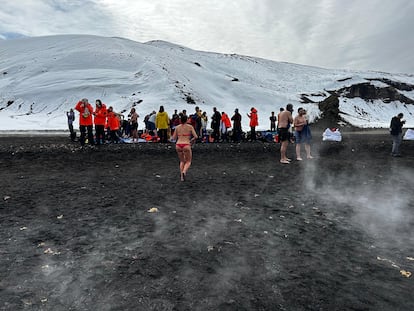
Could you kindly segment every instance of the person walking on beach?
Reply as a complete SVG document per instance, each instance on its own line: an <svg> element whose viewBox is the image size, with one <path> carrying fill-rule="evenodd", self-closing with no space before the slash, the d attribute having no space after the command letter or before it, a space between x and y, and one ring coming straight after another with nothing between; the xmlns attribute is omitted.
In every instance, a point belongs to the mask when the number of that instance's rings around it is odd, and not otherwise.
<svg viewBox="0 0 414 311"><path fill-rule="evenodd" d="M281 155L280 159L280 163L287 164L289 164L291 160L287 157L286 153L288 144L289 144L290 136L289 130L290 126L293 122L292 114L293 110L293 105L291 104L287 104L286 109L286 110L280 113L279 121L278 124L279 136L281 143L280 153Z"/></svg>
<svg viewBox="0 0 414 311"><path fill-rule="evenodd" d="M93 109L92 105L87 101L89 100L85 98L80 101L79 101L75 107L75 111L76 109L80 114L79 120L80 130L80 141L81 147L85 145L86 137L86 133L87 131L88 141L90 145L94 145L93 128L93 119L92 115L93 113Z"/></svg>
<svg viewBox="0 0 414 311"><path fill-rule="evenodd" d="M70 133L70 139L75 142L76 134L73 127L73 123L75 120L75 114L73 109L71 108L69 112L66 112L68 124L68 126Z"/></svg>
<svg viewBox="0 0 414 311"><path fill-rule="evenodd" d="M198 137L195 131L193 126L187 123L188 119L187 115L181 115L181 124L177 126L172 138L174 140L176 140L176 151L180 162L179 166L180 170L180 180L185 181L186 176L187 172L191 165L192 159L192 151L191 146L195 141Z"/></svg>
<svg viewBox="0 0 414 311"><path fill-rule="evenodd" d="M399 113L396 117L395 115L391 120L390 127L390 133L392 137L393 142L392 147L392 151L391 155L394 157L399 157L401 156L400 151L400 147L402 140L402 128L405 123L405 121L401 119L404 117L403 113Z"/></svg>
<svg viewBox="0 0 414 311"><path fill-rule="evenodd" d="M107 112L106 105L102 103L101 99L97 99L95 103L96 105L94 113L95 134L96 138L96 145L105 144L105 127L107 115Z"/></svg>
<svg viewBox="0 0 414 311"><path fill-rule="evenodd" d="M252 141L256 141L256 134L255 127L259 125L258 123L258 119L257 110L253 107L252 106L250 114L248 114L246 115L250 118L250 122L249 124L251 129L250 140Z"/></svg>
<svg viewBox="0 0 414 311"><path fill-rule="evenodd" d="M162 143L166 143L168 142L168 138L167 133L168 135L169 121L169 117L163 106L160 106L159 110L160 111L156 114L155 125L158 130L158 134L160 138L160 142Z"/></svg>
<svg viewBox="0 0 414 311"><path fill-rule="evenodd" d="M295 131L294 136L295 134L296 152L296 160L301 161L303 160L301 156L301 145L304 144L306 153L307 159L312 159L311 152L310 141L311 143L311 134L307 119L306 118L306 110L302 108L298 108L298 115L294 119L293 123Z"/></svg>

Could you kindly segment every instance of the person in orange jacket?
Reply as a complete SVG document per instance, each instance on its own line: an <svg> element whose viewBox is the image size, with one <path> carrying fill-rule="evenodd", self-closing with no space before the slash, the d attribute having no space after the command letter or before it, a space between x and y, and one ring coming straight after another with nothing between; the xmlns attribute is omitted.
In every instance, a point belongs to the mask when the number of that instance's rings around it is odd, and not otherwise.
<svg viewBox="0 0 414 311"><path fill-rule="evenodd" d="M221 134L222 140L228 142L227 132L230 127L231 127L231 123L230 119L226 113L224 112L222 112L221 119Z"/></svg>
<svg viewBox="0 0 414 311"><path fill-rule="evenodd" d="M95 131L96 139L96 143L97 145L104 144L105 142L105 126L107 114L107 110L106 105L102 103L101 99L97 99L95 103L96 103L96 107L94 113L93 112L94 117Z"/></svg>
<svg viewBox="0 0 414 311"><path fill-rule="evenodd" d="M259 125L258 122L258 118L257 111L253 106L251 109L251 113L246 115L250 118L250 123L251 133L250 138L251 136L251 141L255 141L256 139L256 134L255 127Z"/></svg>
<svg viewBox="0 0 414 311"><path fill-rule="evenodd" d="M107 111L108 126L110 130L110 134L111 142L119 143L120 139L118 135L118 132L120 128L120 122L119 115L113 111L113 107L111 106L110 106Z"/></svg>
<svg viewBox="0 0 414 311"><path fill-rule="evenodd" d="M75 111L76 109L80 114L79 120L80 130L80 140L81 146L84 146L86 139L86 132L87 132L89 144L94 145L93 128L93 119L92 115L93 113L93 109L92 105L87 101L89 100L85 98L80 101L79 101L75 107Z"/></svg>

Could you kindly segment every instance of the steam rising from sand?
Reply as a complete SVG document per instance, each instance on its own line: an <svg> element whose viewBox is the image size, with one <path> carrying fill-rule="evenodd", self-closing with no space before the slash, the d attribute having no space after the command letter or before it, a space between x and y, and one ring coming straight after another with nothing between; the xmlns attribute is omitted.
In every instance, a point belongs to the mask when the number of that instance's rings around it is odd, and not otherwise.
<svg viewBox="0 0 414 311"><path fill-rule="evenodd" d="M411 243L413 236L410 226L412 226L413 218L411 207L414 205L412 193L414 186L414 170L410 168L403 170L392 167L388 170L373 172L366 169L364 165L354 167L351 176L349 168L345 168L342 173L334 174L328 174L322 179L315 177L319 175L318 171L324 170L323 161L318 162L307 162L304 172L304 187L310 195L317 196L318 200L329 206L334 215L338 215L342 212L351 212L351 225L357 225L377 241L381 241L390 245L395 244Z"/></svg>

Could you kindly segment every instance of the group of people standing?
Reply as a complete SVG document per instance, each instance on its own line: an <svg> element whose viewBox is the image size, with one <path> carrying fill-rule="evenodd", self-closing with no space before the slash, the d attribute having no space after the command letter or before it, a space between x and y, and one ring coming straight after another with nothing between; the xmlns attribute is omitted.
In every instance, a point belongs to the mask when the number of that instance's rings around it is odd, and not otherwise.
<svg viewBox="0 0 414 311"><path fill-rule="evenodd" d="M294 141L296 145L296 161L302 161L303 159L301 155L301 145L304 144L306 153L306 159L313 159L313 156L311 154L311 147L310 145L312 137L311 132L309 125L309 122L306 116L306 111L303 107L298 109L298 113L294 119L292 115L293 111L293 104L288 104L285 109L281 110L277 117L278 123L277 128L279 139L281 143L280 154L280 163L285 164L289 164L292 160L288 158L286 153L289 142L292 141L292 134L291 129L294 128Z"/></svg>
<svg viewBox="0 0 414 311"><path fill-rule="evenodd" d="M108 107L98 98L95 102L95 108L89 103L88 99L84 98L77 103L74 109L79 112L79 124L80 136L79 140L82 147L87 142L91 145L100 145L105 143L106 139L106 133L109 134L109 139L114 142L118 142L119 140L118 132L121 125L121 119L120 115L114 111L112 106ZM73 123L75 119L74 111L72 108L67 114L69 130L70 130L72 140L74 140L76 136L73 127ZM93 132L93 126L95 126L95 136ZM134 107L132 112L135 113Z"/></svg>
<svg viewBox="0 0 414 311"><path fill-rule="evenodd" d="M160 106L158 114L154 111L144 118L145 128L146 133L155 133L158 137L160 142L165 143L169 142L171 138L176 144L176 149L180 163L180 180L184 181L192 160L192 144L198 141L210 141L214 142L229 141L228 129L232 128L232 141L241 142L243 133L241 124L242 116L236 108L231 119L224 111L220 113L215 106L211 118L211 126L212 134L208 136L208 117L206 111L202 112L197 105L193 114L187 115L186 109L179 113L175 110L171 120L163 106ZM122 115L114 112L113 107L108 108L99 98L95 102L95 109L85 97L77 103L74 109L79 112L80 143L82 147L87 142L92 145L99 145L104 143L108 133L110 141L119 142L119 132L123 119ZM295 142L296 161L303 161L301 154L303 144L307 159L313 159L311 152L311 144L312 136L306 110L298 107L297 114L293 119L293 104L287 104L286 108L281 108L277 116L272 112L270 118L270 130L276 132L281 143L280 152L280 164L290 164L292 160L287 157L287 149L289 142ZM401 113L391 119L390 130L393 140L392 155L397 157L401 154L399 148L402 138L403 114ZM128 116L128 132L133 141L138 141L138 120L139 116L133 107ZM257 140L256 129L258 122L258 111L253 106L247 116L250 120L250 135L247 140L253 141ZM75 118L74 110L72 109L67 113L69 129L73 140L75 136L73 126ZM95 128L95 137L93 133L93 124Z"/></svg>

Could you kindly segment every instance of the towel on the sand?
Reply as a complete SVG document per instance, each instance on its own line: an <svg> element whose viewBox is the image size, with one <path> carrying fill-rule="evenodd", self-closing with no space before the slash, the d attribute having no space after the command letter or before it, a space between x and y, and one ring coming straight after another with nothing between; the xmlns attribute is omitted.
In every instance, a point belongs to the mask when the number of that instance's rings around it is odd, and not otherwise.
<svg viewBox="0 0 414 311"><path fill-rule="evenodd" d="M403 138L405 140L414 140L414 130L412 129L407 129L407 130Z"/></svg>
<svg viewBox="0 0 414 311"><path fill-rule="evenodd" d="M328 128L324 131L323 136L323 141L335 141L339 142L342 141L342 136L338 128Z"/></svg>

